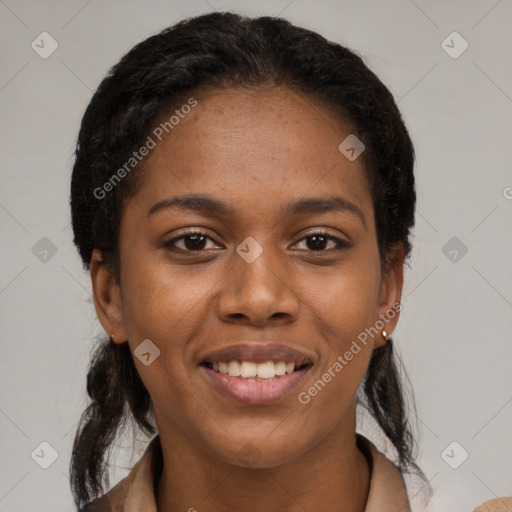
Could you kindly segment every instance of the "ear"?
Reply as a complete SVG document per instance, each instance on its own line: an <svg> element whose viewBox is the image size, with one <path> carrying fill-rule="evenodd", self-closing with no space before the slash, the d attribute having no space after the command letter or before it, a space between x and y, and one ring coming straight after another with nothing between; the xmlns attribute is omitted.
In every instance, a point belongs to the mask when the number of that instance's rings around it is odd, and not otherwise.
<svg viewBox="0 0 512 512"><path fill-rule="evenodd" d="M404 248L400 242L395 247L389 256L389 263L387 272L383 277L381 287L379 309L378 311L379 317L376 321L380 325L379 318L384 323L384 327L379 330L385 330L389 336L394 330L397 324L400 314L400 303L403 285ZM380 335L375 338L375 347L378 348L384 346L386 342L383 336Z"/></svg>
<svg viewBox="0 0 512 512"><path fill-rule="evenodd" d="M99 320L108 335L113 334L115 338L115 343L122 343L128 340L124 325L121 300L119 287L115 279L102 260L101 251L94 248L91 259L90 272L93 294L95 308Z"/></svg>

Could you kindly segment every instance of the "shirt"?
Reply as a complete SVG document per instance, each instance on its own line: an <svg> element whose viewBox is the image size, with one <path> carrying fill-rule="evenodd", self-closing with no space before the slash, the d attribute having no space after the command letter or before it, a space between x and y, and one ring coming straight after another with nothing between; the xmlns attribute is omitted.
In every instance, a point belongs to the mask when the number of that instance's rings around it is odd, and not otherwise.
<svg viewBox="0 0 512 512"><path fill-rule="evenodd" d="M143 455L133 467L127 476L105 494L86 505L80 512L157 512L155 497L155 488L163 467L162 452L159 435L156 435L150 442ZM356 432L356 441L359 448L366 457L370 466L370 487L365 512L411 512L410 504L408 498L405 483L400 470L375 447L373 443L360 434ZM512 511L512 498L501 498L486 502L472 512L507 512Z"/></svg>

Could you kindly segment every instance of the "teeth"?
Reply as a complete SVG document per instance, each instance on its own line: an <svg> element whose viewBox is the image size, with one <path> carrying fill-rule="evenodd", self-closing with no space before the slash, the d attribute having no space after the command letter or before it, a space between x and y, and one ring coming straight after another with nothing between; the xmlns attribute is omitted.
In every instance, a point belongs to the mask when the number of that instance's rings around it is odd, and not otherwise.
<svg viewBox="0 0 512 512"><path fill-rule="evenodd" d="M235 360L227 362L212 363L213 370L234 377L250 378L271 379L276 376L281 376L287 373L289 374L294 372L296 363L280 361L275 363L273 361L269 361L262 363L257 363L249 361L242 361L241 363Z"/></svg>
<svg viewBox="0 0 512 512"><path fill-rule="evenodd" d="M240 369L240 376L245 378L250 377L256 377L257 375L257 370L258 366L256 363L252 362L243 361L241 364ZM239 376L237 375L233 375L229 373L230 376ZM230 365L231 367L231 362Z"/></svg>
<svg viewBox="0 0 512 512"><path fill-rule="evenodd" d="M282 361L275 363L275 374L278 375L284 375L286 372L286 363Z"/></svg>
<svg viewBox="0 0 512 512"><path fill-rule="evenodd" d="M228 374L232 376L240 376L241 374L241 366L239 362L237 361L230 361L228 365Z"/></svg>
<svg viewBox="0 0 512 512"><path fill-rule="evenodd" d="M257 365L257 376L261 378L265 378L266 379L275 377L275 367L274 363L269 361L270 362L261 363Z"/></svg>

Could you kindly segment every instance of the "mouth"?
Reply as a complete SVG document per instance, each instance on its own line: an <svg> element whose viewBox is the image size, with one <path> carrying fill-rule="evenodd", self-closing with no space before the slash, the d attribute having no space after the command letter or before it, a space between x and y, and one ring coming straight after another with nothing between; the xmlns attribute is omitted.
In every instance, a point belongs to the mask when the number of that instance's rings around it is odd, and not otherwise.
<svg viewBox="0 0 512 512"><path fill-rule="evenodd" d="M261 363L257 363L253 361L245 361L230 360L232 361L208 362L203 362L201 365L215 372L245 381L269 381L282 376L303 370L312 366L312 363L305 363L297 366L295 362L277 361L268 361Z"/></svg>
<svg viewBox="0 0 512 512"><path fill-rule="evenodd" d="M294 349L280 345L253 345L236 345L211 353L204 358L199 365L208 381L219 392L224 396L246 404L260 404L278 401L283 398L299 385L313 366L313 360L306 355Z"/></svg>

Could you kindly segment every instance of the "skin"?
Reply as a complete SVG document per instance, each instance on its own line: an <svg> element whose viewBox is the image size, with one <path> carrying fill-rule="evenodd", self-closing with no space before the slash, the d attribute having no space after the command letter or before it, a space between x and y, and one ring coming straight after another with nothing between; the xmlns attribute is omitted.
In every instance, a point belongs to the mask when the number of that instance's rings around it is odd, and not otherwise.
<svg viewBox="0 0 512 512"><path fill-rule="evenodd" d="M389 273L381 275L372 201L361 158L349 162L337 147L354 130L314 99L285 89L197 91L198 104L146 158L139 190L125 205L120 228L120 287L101 262L101 253L93 252L91 274L97 316L108 333L115 333L116 343L129 342L132 352L144 339L150 339L162 352L149 367L134 358L136 367L153 400L154 414L162 444L165 466L155 494L159 512L196 509L202 512L242 510L263 511L364 511L369 489L370 473L367 461L355 444L356 393L366 373L372 350L385 344L383 336L369 337L367 345L305 406L298 401L297 393L309 389L350 347L353 340L400 301L403 279L403 249L397 246ZM245 405L223 397L202 377L198 359L210 349L224 348L241 340L266 341L285 344L306 353L315 363L303 386L276 404ZM193 193L204 194L223 201L236 210L228 217L214 217L170 207L147 217L150 207L164 198ZM357 215L343 211L284 217L279 213L284 204L301 197L329 197L341 195L362 209L366 226ZM189 238L174 243L175 251L163 244L182 235L185 227L196 227L209 236L195 253ZM250 235L264 250L254 262L248 263L235 252L238 245ZM352 245L338 250L333 240L316 250L309 237L318 227ZM384 327L389 335L398 321L398 312ZM257 456L255 462L243 457L249 447Z"/></svg>

